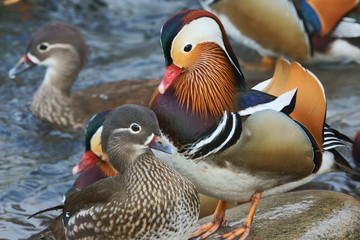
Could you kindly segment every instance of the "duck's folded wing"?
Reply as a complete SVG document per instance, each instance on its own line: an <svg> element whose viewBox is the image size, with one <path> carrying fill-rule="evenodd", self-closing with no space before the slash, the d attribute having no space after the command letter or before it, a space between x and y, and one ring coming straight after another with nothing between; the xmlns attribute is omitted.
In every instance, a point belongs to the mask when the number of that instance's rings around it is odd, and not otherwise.
<svg viewBox="0 0 360 240"><path fill-rule="evenodd" d="M70 218L75 214L82 210L85 210L95 205L100 206L112 200L114 195L118 193L121 186L116 179L120 176L116 176L114 177L110 177L99 181L87 187L80 191L72 193L65 199L63 212L64 224L66 225Z"/></svg>

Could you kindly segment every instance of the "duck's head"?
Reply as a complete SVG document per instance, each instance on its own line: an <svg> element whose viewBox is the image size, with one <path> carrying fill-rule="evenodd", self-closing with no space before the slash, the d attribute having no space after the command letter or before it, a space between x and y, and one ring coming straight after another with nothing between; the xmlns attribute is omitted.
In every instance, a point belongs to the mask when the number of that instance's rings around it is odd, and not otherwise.
<svg viewBox="0 0 360 240"><path fill-rule="evenodd" d="M9 77L14 78L20 73L37 65L43 65L55 69L64 68L67 66L80 70L85 64L87 60L88 50L87 46L82 33L76 27L60 22L50 22L37 30L29 41L25 55L20 60L9 72Z"/></svg>
<svg viewBox="0 0 360 240"><path fill-rule="evenodd" d="M139 156L150 150L150 148L169 153L173 152L170 146L162 139L157 119L155 113L149 109L138 105L128 104L130 105L124 105L113 110L109 113L104 122L101 135L101 145L103 150L109 157L110 162L117 171L121 173L125 171Z"/></svg>
<svg viewBox="0 0 360 240"><path fill-rule="evenodd" d="M174 90L178 103L193 115L199 115L205 118L210 115L216 118L220 116L226 110L230 110L235 99L235 95L238 90L245 88L244 78L223 26L219 19L212 13L202 10L186 10L176 14L167 21L163 26L161 30L161 43L165 59L166 69L162 80L150 103L151 107L153 102L159 94L164 94L169 88Z"/></svg>
<svg viewBox="0 0 360 240"><path fill-rule="evenodd" d="M211 68L215 69L216 64L230 65L234 73L237 80L243 84L243 77L236 57L232 49L224 28L219 19L213 14L204 10L185 10L174 15L164 24L161 30L161 43L165 59L166 69L164 76L161 83L158 88L160 93L164 93L168 88L181 74L199 69L201 69L203 74L212 70ZM205 66L203 65L206 60L211 63ZM221 74L218 71L214 74ZM210 69L206 69L208 66Z"/></svg>
<svg viewBox="0 0 360 240"><path fill-rule="evenodd" d="M101 135L104 121L106 117L112 110L108 110L97 114L92 117L89 122L86 128L85 133L85 151L81 159L77 165L73 168L72 172L74 175L96 165L103 173L106 177L113 176L117 175L118 173L110 164L107 156L102 149L101 144Z"/></svg>

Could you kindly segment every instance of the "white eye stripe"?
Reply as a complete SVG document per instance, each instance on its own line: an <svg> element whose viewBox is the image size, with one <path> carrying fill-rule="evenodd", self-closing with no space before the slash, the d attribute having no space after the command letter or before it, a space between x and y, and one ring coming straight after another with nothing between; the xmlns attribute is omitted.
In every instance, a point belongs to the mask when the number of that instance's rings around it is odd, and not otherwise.
<svg viewBox="0 0 360 240"><path fill-rule="evenodd" d="M140 132L141 130L141 129L140 125L136 124L137 123L132 123L129 128L118 128L113 130L112 133L115 133L128 131L132 133L132 134L136 134ZM139 129L138 131L134 131L132 128L132 126L133 126L136 125Z"/></svg>
<svg viewBox="0 0 360 240"><path fill-rule="evenodd" d="M49 50L54 48L58 48L67 49L74 50L73 46L69 44L65 44L57 43L55 44L49 44L47 48Z"/></svg>
<svg viewBox="0 0 360 240"><path fill-rule="evenodd" d="M114 129L112 132L112 133L116 133L120 132L129 131L129 128L116 128L118 129Z"/></svg>
<svg viewBox="0 0 360 240"><path fill-rule="evenodd" d="M225 51L225 47L222 40L222 35L220 27L214 19L207 17L203 17L192 21L187 25L184 26L173 40L172 45L173 49L175 42L179 41L181 43L180 46L186 46L187 44L191 44L193 49L196 47L196 44L206 42L212 42L216 43Z"/></svg>
<svg viewBox="0 0 360 240"><path fill-rule="evenodd" d="M77 51L73 48L74 47L68 44L50 44L52 45L48 45L46 52L47 51L51 49L56 48L68 49L72 51ZM40 60L29 52L26 54L27 56L32 62L36 64L40 64L41 62Z"/></svg>
<svg viewBox="0 0 360 240"><path fill-rule="evenodd" d="M217 22L213 19L209 17L202 17L192 21L188 24L183 27L175 37L172 42L171 49L174 49L175 44L184 48L187 44L191 44L193 49L195 49L196 45L201 43L208 42L212 42L218 44L223 50L226 54L229 60L239 73L242 75L240 70L235 64L228 53L224 44L221 29ZM184 49L181 50L185 53ZM177 41L179 45L176 44Z"/></svg>

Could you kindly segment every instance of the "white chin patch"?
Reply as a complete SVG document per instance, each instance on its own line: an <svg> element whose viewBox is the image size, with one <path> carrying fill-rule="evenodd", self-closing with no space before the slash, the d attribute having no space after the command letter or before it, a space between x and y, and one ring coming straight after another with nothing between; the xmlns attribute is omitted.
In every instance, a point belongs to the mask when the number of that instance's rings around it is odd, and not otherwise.
<svg viewBox="0 0 360 240"><path fill-rule="evenodd" d="M36 64L39 64L40 62L40 60L36 57L30 53L27 53L27 56L30 60L31 61Z"/></svg>
<svg viewBox="0 0 360 240"><path fill-rule="evenodd" d="M144 145L148 145L150 143L154 136L154 134L151 134L147 139L144 144Z"/></svg>

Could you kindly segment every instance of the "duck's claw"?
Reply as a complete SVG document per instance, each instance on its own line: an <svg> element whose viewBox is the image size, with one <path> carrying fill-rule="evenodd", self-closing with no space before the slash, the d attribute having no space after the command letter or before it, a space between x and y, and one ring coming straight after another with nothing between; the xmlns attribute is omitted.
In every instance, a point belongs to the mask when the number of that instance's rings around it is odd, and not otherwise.
<svg viewBox="0 0 360 240"><path fill-rule="evenodd" d="M246 239L250 232L251 224L252 226L253 219L256 209L261 197L262 193L258 191L258 193L253 194L251 200L251 205L249 213L245 221L244 222L242 227L232 231L226 234L221 235L219 239L231 240L235 239L244 240Z"/></svg>
<svg viewBox="0 0 360 240"><path fill-rule="evenodd" d="M225 216L226 202L227 201L224 201L220 200L214 213L212 221L201 226L197 227L190 237L190 239L194 238L197 240L204 239L216 232L223 222L225 223L228 221L223 217Z"/></svg>
<svg viewBox="0 0 360 240"><path fill-rule="evenodd" d="M204 239L211 235L215 232L217 231L217 230L221 225L221 221L220 223L212 221L208 223L200 226L197 228L198 230L194 232L191 236L191 237L196 239L197 240ZM194 238L197 237L199 238Z"/></svg>
<svg viewBox="0 0 360 240"><path fill-rule="evenodd" d="M237 239L242 240L246 239L250 232L250 227L241 227L241 228L234 230L226 234L220 236L219 238L223 240L230 240Z"/></svg>

